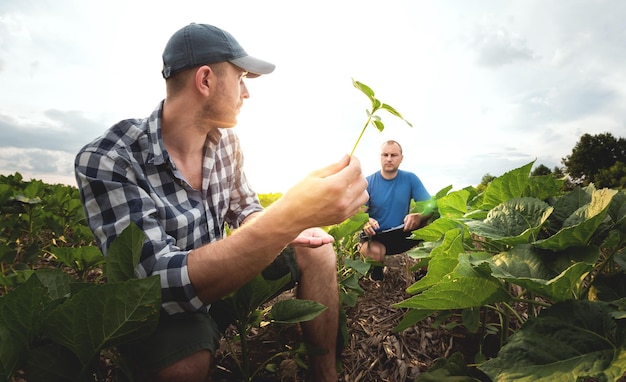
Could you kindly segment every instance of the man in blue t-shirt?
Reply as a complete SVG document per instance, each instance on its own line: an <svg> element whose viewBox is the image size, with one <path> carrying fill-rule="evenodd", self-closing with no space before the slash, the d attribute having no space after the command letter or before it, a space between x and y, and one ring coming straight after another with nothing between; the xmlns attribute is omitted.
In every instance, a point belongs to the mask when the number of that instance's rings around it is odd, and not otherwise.
<svg viewBox="0 0 626 382"><path fill-rule="evenodd" d="M380 156L381 164L381 170L367 177L368 185L367 190L370 196L368 203L369 222L364 225L364 232L361 237L360 253L364 256L380 263L384 263L385 256L403 253L416 246L418 242L410 238L411 232L425 225L430 216L424 216L418 213L410 213L411 199L418 201L429 200L431 197L419 178L412 172L398 170L403 158L401 145L395 141L391 140L382 143ZM383 266L373 266L369 276L377 282L383 279Z"/></svg>

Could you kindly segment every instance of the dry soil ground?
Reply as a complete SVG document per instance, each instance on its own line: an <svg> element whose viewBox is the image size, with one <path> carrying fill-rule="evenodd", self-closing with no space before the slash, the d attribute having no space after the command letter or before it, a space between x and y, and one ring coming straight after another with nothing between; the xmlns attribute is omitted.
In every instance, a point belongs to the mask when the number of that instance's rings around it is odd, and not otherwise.
<svg viewBox="0 0 626 382"><path fill-rule="evenodd" d="M404 311L391 307L395 303L400 302L409 297L405 289L414 282L414 274L409 269L414 262L411 258L403 254L389 257L386 262L387 267L384 282L375 282L364 278L360 283L365 292L364 296L359 297L357 305L347 311L349 342L342 354L343 366L339 381L351 382L388 381L412 381L422 372L428 369L436 358L447 356L453 351L458 350L461 339L450 332L432 328L430 318L413 327L398 333L393 330L404 316ZM294 326L277 332L275 328L256 332L250 340L252 364L257 365L291 340L293 346L297 344L299 334ZM262 371L254 381L303 381L303 373L291 357L285 357L279 363L279 371L272 373ZM237 380L235 376L236 365L232 354L239 356L237 348L233 348L224 343L218 355L219 365L214 378L220 382Z"/></svg>

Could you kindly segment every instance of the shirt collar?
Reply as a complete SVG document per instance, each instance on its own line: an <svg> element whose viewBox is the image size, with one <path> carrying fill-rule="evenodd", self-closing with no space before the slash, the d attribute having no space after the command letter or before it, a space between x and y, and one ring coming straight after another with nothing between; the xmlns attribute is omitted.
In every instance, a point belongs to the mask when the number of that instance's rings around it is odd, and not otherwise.
<svg viewBox="0 0 626 382"><path fill-rule="evenodd" d="M147 162L158 166L166 162L169 158L169 156L163 142L161 129L163 105L165 101L161 101L147 119L148 129L149 150Z"/></svg>

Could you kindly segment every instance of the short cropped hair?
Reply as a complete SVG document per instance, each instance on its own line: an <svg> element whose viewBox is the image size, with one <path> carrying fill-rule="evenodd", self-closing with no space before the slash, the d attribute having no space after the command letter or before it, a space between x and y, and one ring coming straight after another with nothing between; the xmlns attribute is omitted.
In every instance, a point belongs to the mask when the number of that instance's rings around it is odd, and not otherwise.
<svg viewBox="0 0 626 382"><path fill-rule="evenodd" d="M397 141L393 140L388 140L382 143L381 148L386 145L395 144L400 148L401 155L402 153L402 147Z"/></svg>

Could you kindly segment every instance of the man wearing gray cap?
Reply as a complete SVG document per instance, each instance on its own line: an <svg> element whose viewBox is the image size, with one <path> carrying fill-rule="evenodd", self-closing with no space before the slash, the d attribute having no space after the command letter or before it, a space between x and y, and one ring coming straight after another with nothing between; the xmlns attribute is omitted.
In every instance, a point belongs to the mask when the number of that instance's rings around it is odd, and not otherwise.
<svg viewBox="0 0 626 382"><path fill-rule="evenodd" d="M213 26L193 23L179 30L170 38L163 53L163 76L166 81L166 96L148 118L123 120L79 151L75 162L76 178L90 226L103 255L115 238L133 221L146 235L140 260L135 272L138 277L160 274L162 295L162 312L157 331L149 340L132 347L130 353L147 380L170 381L207 381L220 337L220 298L236 290L260 273L277 277L290 274L293 285L297 285L299 298L314 300L329 307L324 313L302 325L306 342L326 352L310 356L310 377L315 381L336 381L336 335L338 327L338 294L336 274L336 257L332 245L333 238L318 227L339 223L351 216L368 200L367 187L358 159L347 156L304 177L269 208L263 209L245 177L239 140L232 129L244 100L250 96L243 80L272 72L274 65L248 55L230 33ZM225 237L225 224L234 230Z"/></svg>

